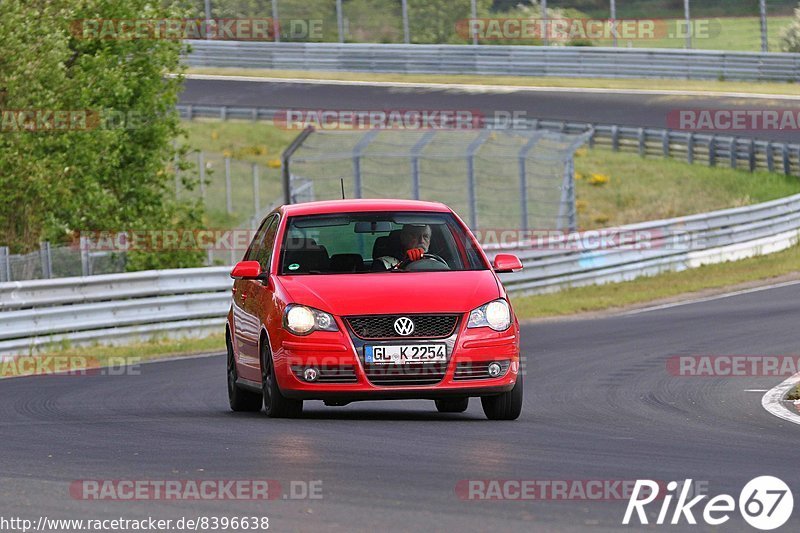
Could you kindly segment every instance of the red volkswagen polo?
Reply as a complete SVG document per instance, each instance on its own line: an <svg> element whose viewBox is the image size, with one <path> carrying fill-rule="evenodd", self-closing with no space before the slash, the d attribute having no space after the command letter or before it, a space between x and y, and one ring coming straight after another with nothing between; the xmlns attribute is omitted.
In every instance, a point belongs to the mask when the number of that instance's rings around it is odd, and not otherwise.
<svg viewBox="0 0 800 533"><path fill-rule="evenodd" d="M517 257L500 253L491 264L467 227L453 211L441 203L398 200L342 200L281 206L264 219L242 261L233 268L232 304L226 328L229 406L235 411L259 411L263 405L269 417L295 417L301 414L304 400L323 400L326 405L341 405L360 400L397 399L432 399L440 412L455 413L466 411L470 397L479 397L488 419L513 420L521 414L524 383L520 367L519 325L497 274L523 268Z"/></svg>

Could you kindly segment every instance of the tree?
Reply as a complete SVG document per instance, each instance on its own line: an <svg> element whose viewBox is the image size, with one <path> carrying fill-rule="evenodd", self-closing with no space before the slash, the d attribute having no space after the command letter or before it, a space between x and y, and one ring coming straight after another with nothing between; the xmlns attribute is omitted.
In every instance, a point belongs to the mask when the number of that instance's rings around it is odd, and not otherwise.
<svg viewBox="0 0 800 533"><path fill-rule="evenodd" d="M785 52L800 52L800 3L794 11L794 19L789 25L782 30L781 35L781 49Z"/></svg>
<svg viewBox="0 0 800 533"><path fill-rule="evenodd" d="M81 31L85 19L181 19L184 13L148 0L3 0L4 24L0 26L0 86L6 91L0 140L0 244L10 245L13 252L27 252L37 247L39 240L68 241L80 232L107 230L163 229L199 223L199 206L178 204L168 192L175 177L170 165L179 150L172 143L181 131L175 107L183 78L164 76L169 73L180 73L181 40L149 39L92 38ZM145 262L150 266L187 266L198 262L197 254L161 253ZM48 112L54 114L73 110L77 117L66 130L43 131ZM29 130L30 122L22 123L23 116L45 117L35 132Z"/></svg>

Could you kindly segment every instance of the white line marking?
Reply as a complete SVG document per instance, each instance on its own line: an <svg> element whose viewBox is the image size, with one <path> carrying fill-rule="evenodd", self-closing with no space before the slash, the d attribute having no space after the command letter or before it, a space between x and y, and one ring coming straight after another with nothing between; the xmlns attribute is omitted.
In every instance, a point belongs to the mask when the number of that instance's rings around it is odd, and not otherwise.
<svg viewBox="0 0 800 533"><path fill-rule="evenodd" d="M396 81L390 82L358 80L315 79L297 78L277 78L250 76L193 74L186 74L185 79L220 81L239 81L252 82L321 85L366 86L370 87L411 88L445 90L449 89L480 93L545 92L610 94L629 94L675 96L698 96L757 99L772 99L777 100L800 101L800 95L793 95L705 91L690 91L612 88L595 88L528 86L493 85L404 82Z"/></svg>
<svg viewBox="0 0 800 533"><path fill-rule="evenodd" d="M784 396L798 383L800 383L800 373L797 373L766 393L762 398L762 407L775 416L793 423L800 425L800 414L793 413L784 406L783 401Z"/></svg>
<svg viewBox="0 0 800 533"><path fill-rule="evenodd" d="M800 284L800 279L792 281L752 288L706 297L676 302L624 312L619 314L622 316L628 316L682 306L728 298L731 297L753 293Z"/></svg>
<svg viewBox="0 0 800 533"><path fill-rule="evenodd" d="M749 392L764 393L769 391L766 389L745 389L744 392Z"/></svg>

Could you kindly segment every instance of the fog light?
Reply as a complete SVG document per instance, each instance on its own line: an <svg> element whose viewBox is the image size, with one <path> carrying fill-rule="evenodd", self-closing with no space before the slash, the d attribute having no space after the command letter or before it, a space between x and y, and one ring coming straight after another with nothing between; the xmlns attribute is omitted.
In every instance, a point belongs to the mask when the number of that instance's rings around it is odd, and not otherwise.
<svg viewBox="0 0 800 533"><path fill-rule="evenodd" d="M317 369L313 368L306 368L304 371L304 379L309 382L311 382L316 381L318 377L318 373Z"/></svg>
<svg viewBox="0 0 800 533"><path fill-rule="evenodd" d="M498 363L494 362L490 364L489 363L487 370L490 377L498 377L501 373L502 370L500 365Z"/></svg>

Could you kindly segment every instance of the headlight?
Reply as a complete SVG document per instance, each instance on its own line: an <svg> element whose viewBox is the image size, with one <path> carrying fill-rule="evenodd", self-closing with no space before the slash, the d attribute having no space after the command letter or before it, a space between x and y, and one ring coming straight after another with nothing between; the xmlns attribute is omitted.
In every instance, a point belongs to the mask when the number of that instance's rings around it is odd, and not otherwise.
<svg viewBox="0 0 800 533"><path fill-rule="evenodd" d="M496 331L503 331L509 328L511 324L511 315L508 303L503 299L499 299L488 303L470 312L468 324L468 328L489 327Z"/></svg>
<svg viewBox="0 0 800 533"><path fill-rule="evenodd" d="M284 315L284 327L296 335L306 335L314 331L339 331L333 316L328 313L302 305L290 304L286 309Z"/></svg>

